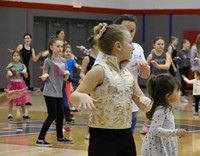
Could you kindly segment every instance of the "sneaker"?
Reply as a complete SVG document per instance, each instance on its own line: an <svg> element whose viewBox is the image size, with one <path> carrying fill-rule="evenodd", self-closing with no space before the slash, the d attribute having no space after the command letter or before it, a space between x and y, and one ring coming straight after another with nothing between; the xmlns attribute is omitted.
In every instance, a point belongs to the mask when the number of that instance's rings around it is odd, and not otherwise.
<svg viewBox="0 0 200 156"><path fill-rule="evenodd" d="M37 146L42 147L52 147L53 145L43 140L37 140L36 143Z"/></svg>
<svg viewBox="0 0 200 156"><path fill-rule="evenodd" d="M75 120L75 115L74 114L70 114L72 120Z"/></svg>
<svg viewBox="0 0 200 156"><path fill-rule="evenodd" d="M28 115L24 116L23 114L23 119L30 119L30 117Z"/></svg>
<svg viewBox="0 0 200 156"><path fill-rule="evenodd" d="M73 140L70 140L64 137L65 138L60 138L62 139L58 138L57 141L58 143L67 144L73 144Z"/></svg>
<svg viewBox="0 0 200 156"><path fill-rule="evenodd" d="M141 130L140 129L140 134L146 134L148 131L148 127L144 125L143 126Z"/></svg>
<svg viewBox="0 0 200 156"><path fill-rule="evenodd" d="M29 106L33 104L29 102L28 102L26 103L25 104L25 105L29 105Z"/></svg>
<svg viewBox="0 0 200 156"><path fill-rule="evenodd" d="M11 122L13 120L13 116L12 115L8 115L8 118Z"/></svg>
<svg viewBox="0 0 200 156"><path fill-rule="evenodd" d="M71 110L69 111L74 112L78 112L78 110L74 107L73 107L69 109Z"/></svg>
<svg viewBox="0 0 200 156"><path fill-rule="evenodd" d="M199 116L199 114L200 113L196 112L192 115L195 116Z"/></svg>
<svg viewBox="0 0 200 156"><path fill-rule="evenodd" d="M66 120L65 125L70 125L76 122L73 120Z"/></svg>

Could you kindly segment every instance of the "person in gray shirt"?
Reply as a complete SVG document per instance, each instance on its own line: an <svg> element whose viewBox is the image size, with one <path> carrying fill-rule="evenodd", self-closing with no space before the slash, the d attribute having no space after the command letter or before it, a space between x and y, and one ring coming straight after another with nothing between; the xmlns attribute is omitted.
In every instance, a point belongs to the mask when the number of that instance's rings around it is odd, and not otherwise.
<svg viewBox="0 0 200 156"><path fill-rule="evenodd" d="M199 70L200 70L200 34L198 34L196 38L195 44L192 46L191 51L191 60L190 58L191 64L191 68L193 72Z"/></svg>
<svg viewBox="0 0 200 156"><path fill-rule="evenodd" d="M36 143L37 146L46 147L50 147L53 145L45 141L45 137L48 130L54 120L56 119L56 129L57 139L58 143L74 143L70 140L64 137L62 132L63 122L64 113L63 108L63 95L62 91L63 85L63 79L66 80L68 79L70 73L66 69L66 61L65 59L60 57L61 54L63 50L63 42L56 38L54 38L50 40L49 47L49 54L47 59L45 59L43 67L43 72L41 78L44 82L46 80L43 92L44 98L46 103L48 116L43 124L43 125L37 140Z"/></svg>
<svg viewBox="0 0 200 156"><path fill-rule="evenodd" d="M178 59L177 62L179 67L179 71L180 75L184 75L184 76L188 77L191 64L190 61L190 44L189 40L185 39L183 39L181 47L181 51L180 49L177 54ZM181 89L180 89L182 93L182 97L183 96L185 95L186 83L181 76Z"/></svg>

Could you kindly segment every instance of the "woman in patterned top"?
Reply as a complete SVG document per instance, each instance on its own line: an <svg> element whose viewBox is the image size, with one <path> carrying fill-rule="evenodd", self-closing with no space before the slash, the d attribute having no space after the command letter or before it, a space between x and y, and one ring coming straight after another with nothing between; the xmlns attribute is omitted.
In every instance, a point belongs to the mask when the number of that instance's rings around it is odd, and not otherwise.
<svg viewBox="0 0 200 156"><path fill-rule="evenodd" d="M180 138L185 136L187 132L186 131L185 129L175 129L175 125L174 118L172 111L172 105L174 105L180 102L181 91L180 90L180 84L178 80L172 76L168 74L161 74L161 75L149 77L151 78L148 81L148 86L147 84L149 94L154 100L153 106L152 107L150 111L146 113L147 118L152 121L151 122L150 127L143 141L141 151L141 156L178 156L178 151L177 136Z"/></svg>

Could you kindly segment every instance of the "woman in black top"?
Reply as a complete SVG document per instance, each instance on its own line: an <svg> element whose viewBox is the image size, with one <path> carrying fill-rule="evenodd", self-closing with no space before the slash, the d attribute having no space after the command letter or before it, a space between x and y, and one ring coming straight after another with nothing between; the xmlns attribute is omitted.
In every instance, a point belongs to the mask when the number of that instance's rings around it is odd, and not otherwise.
<svg viewBox="0 0 200 156"><path fill-rule="evenodd" d="M174 36L172 36L170 40L170 44L168 48L168 51L171 55L171 65L169 71L172 76L175 76L177 71L177 55L178 49L177 51L178 38Z"/></svg>
<svg viewBox="0 0 200 156"><path fill-rule="evenodd" d="M87 40L90 42L91 48L90 55L85 56L82 61L82 66L80 74L81 79L83 79L84 78L86 73L91 69L94 64L94 63L99 52L98 46L97 45L97 41L93 35Z"/></svg>

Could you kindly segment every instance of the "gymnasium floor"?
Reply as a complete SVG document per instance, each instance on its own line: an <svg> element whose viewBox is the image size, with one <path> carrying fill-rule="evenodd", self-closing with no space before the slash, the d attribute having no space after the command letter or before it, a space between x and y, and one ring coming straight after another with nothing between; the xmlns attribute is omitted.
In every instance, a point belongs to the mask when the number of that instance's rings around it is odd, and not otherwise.
<svg viewBox="0 0 200 156"><path fill-rule="evenodd" d="M76 118L75 122L70 128L72 132L64 132L66 137L74 140L74 144L57 144L55 134L55 125L53 124L49 130L46 136L46 140L54 145L53 147L36 147L35 143L42 124L46 116L46 108L43 97L40 95L36 95L32 92L31 94L33 106L28 106L29 113L31 117L31 120L24 120L15 117L16 107L13 113L15 119L11 122L7 120L7 105L0 106L0 156L64 156L87 156L88 140L84 139L84 136L87 130L87 112L82 112L74 113ZM200 150L199 146L200 142L200 117L193 117L193 113L192 98L190 91L188 94L189 103L176 105L173 110L175 115L176 127L186 128L189 133L185 138L178 139L179 145L179 156L200 156ZM138 154L139 155L143 136L139 132L142 126L144 115L145 114L139 111L139 115L137 125L134 136L137 148Z"/></svg>

